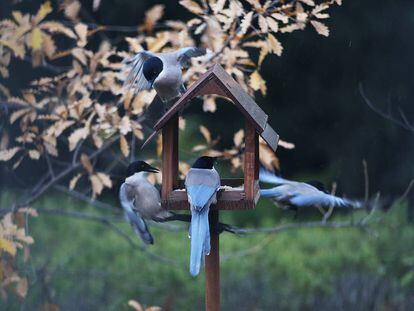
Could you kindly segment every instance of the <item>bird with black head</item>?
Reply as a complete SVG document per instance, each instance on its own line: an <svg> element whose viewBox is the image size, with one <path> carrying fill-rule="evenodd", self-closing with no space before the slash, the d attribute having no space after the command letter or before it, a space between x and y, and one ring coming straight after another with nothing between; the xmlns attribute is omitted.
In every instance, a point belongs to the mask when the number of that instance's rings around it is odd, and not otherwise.
<svg viewBox="0 0 414 311"><path fill-rule="evenodd" d="M202 156L195 161L186 176L185 185L187 191L187 195L191 210L191 221L189 235L191 239L190 262L190 273L194 276L198 275L205 256L210 253L210 241L209 214L210 206L217 203L217 193L220 187L220 178L218 172L215 170L214 165L216 158L206 156Z"/></svg>
<svg viewBox="0 0 414 311"><path fill-rule="evenodd" d="M182 79L182 69L188 66L192 57L197 57L206 54L206 48L187 47L175 51L162 53L155 53L145 50L140 52L134 56L123 61L124 66L123 70L127 73L127 77L124 83L124 88L133 88L137 94L141 90L154 88L162 101L167 103L176 99L186 91Z"/></svg>

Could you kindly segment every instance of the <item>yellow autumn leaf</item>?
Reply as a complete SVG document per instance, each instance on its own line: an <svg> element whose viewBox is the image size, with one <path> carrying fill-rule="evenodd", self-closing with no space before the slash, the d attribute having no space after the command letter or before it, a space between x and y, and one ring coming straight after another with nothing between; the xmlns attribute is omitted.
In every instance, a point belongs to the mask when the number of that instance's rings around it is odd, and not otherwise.
<svg viewBox="0 0 414 311"><path fill-rule="evenodd" d="M317 32L319 34L323 36L328 37L329 35L329 28L324 24L318 21L312 20L310 22Z"/></svg>
<svg viewBox="0 0 414 311"><path fill-rule="evenodd" d="M0 152L0 161L8 161L13 158L18 151L22 149L19 147L13 147L13 148L2 150Z"/></svg>
<svg viewBox="0 0 414 311"><path fill-rule="evenodd" d="M78 19L78 15L81 8L81 5L79 1L77 0L73 1L68 4L65 4L64 8L64 12L65 16L72 20L76 20Z"/></svg>
<svg viewBox="0 0 414 311"><path fill-rule="evenodd" d="M170 34L169 32L159 32L161 33L157 33L155 39L154 37L150 37L146 38L147 46L148 44L148 49L153 52L159 52L170 40L171 39Z"/></svg>
<svg viewBox="0 0 414 311"><path fill-rule="evenodd" d="M101 181L104 186L108 188L112 188L112 182L109 176L109 175L106 174L101 172L99 172L96 174L97 176Z"/></svg>
<svg viewBox="0 0 414 311"><path fill-rule="evenodd" d="M252 89L256 91L259 90L261 91L263 95L265 95L267 90L265 81L261 76L258 71L255 71L250 75L249 84Z"/></svg>
<svg viewBox="0 0 414 311"><path fill-rule="evenodd" d="M48 1L43 4L42 4L35 17L35 22L36 24L43 20L48 14L52 12L52 8L51 3L52 2Z"/></svg>
<svg viewBox="0 0 414 311"><path fill-rule="evenodd" d="M0 238L0 251L9 253L11 256L15 256L16 252L16 246L10 241L6 239L2 238Z"/></svg>
<svg viewBox="0 0 414 311"><path fill-rule="evenodd" d="M38 150L32 149L33 150L29 150L29 157L34 160L38 160L40 158L40 154Z"/></svg>
<svg viewBox="0 0 414 311"><path fill-rule="evenodd" d="M42 48L44 52L49 59L53 58L53 57L56 52L56 46L52 36L43 33L42 36L43 41Z"/></svg>
<svg viewBox="0 0 414 311"><path fill-rule="evenodd" d="M125 157L128 157L130 152L129 144L124 136L120 136L120 149L122 153Z"/></svg>
<svg viewBox="0 0 414 311"><path fill-rule="evenodd" d="M260 29L262 33L267 33L268 31L268 25L266 19L266 18L261 15L259 15L259 19L258 20Z"/></svg>
<svg viewBox="0 0 414 311"><path fill-rule="evenodd" d="M152 31L157 22L161 19L164 13L165 6L160 4L154 6L145 13L144 28L147 31Z"/></svg>
<svg viewBox="0 0 414 311"><path fill-rule="evenodd" d="M121 120L118 126L119 129L121 134L124 135L128 134L132 129L131 125L131 121L129 117L128 116L124 116Z"/></svg>
<svg viewBox="0 0 414 311"><path fill-rule="evenodd" d="M274 168L280 169L279 159L277 158L275 154L267 145L263 140L264 139L260 139L259 148L259 159L262 165L269 170L274 170Z"/></svg>
<svg viewBox="0 0 414 311"><path fill-rule="evenodd" d="M270 15L277 20L278 20L284 23L285 24L287 24L289 21L289 17L287 15L280 13L274 13Z"/></svg>
<svg viewBox="0 0 414 311"><path fill-rule="evenodd" d="M74 28L76 33L78 37L78 40L77 45L80 47L84 47L87 43L87 32L88 28L87 25L80 23L78 23Z"/></svg>
<svg viewBox="0 0 414 311"><path fill-rule="evenodd" d="M233 140L234 144L236 147L241 146L241 145L243 142L244 135L244 131L245 130L241 129L235 133L234 136Z"/></svg>
<svg viewBox="0 0 414 311"><path fill-rule="evenodd" d="M43 22L40 26L39 24L39 28L43 30L47 30L50 33L59 33L64 35L72 39L76 39L77 37L75 33L69 28L58 22L53 21L49 21L47 22Z"/></svg>
<svg viewBox="0 0 414 311"><path fill-rule="evenodd" d="M69 189L71 190L75 189L76 185L78 181L82 175L83 174L79 173L73 177L70 181L69 185Z"/></svg>
<svg viewBox="0 0 414 311"><path fill-rule="evenodd" d="M215 112L217 107L216 108L216 104L215 97L211 96L207 97L206 97L203 102L203 111L206 112Z"/></svg>
<svg viewBox="0 0 414 311"><path fill-rule="evenodd" d="M203 9L197 2L190 0L180 0L179 3L189 11L195 14L199 15L203 14L204 10Z"/></svg>
<svg viewBox="0 0 414 311"><path fill-rule="evenodd" d="M24 58L25 52L24 46L21 44L14 41L12 41L0 39L0 46L2 45L12 50L15 56L19 58Z"/></svg>
<svg viewBox="0 0 414 311"><path fill-rule="evenodd" d="M313 0L299 0L302 2L308 5L309 6L315 6L315 4Z"/></svg>
<svg viewBox="0 0 414 311"><path fill-rule="evenodd" d="M140 303L134 300L129 300L128 302L128 306L129 306L135 310L136 311L144 311Z"/></svg>
<svg viewBox="0 0 414 311"><path fill-rule="evenodd" d="M207 146L205 145L198 145L194 146L191 150L193 152L197 152L207 149Z"/></svg>
<svg viewBox="0 0 414 311"><path fill-rule="evenodd" d="M278 144L280 146L286 149L293 149L295 148L295 144L293 143L292 143L279 139Z"/></svg>
<svg viewBox="0 0 414 311"><path fill-rule="evenodd" d="M281 44L272 34L268 34L268 41L270 49L271 52L279 56L281 56L283 51L283 48Z"/></svg>
<svg viewBox="0 0 414 311"><path fill-rule="evenodd" d="M89 174L92 174L93 172L93 167L87 154L83 153L82 153L80 157L80 161L82 165Z"/></svg>
<svg viewBox="0 0 414 311"><path fill-rule="evenodd" d="M83 128L76 129L68 138L69 142L69 151L73 151L80 140L85 139L88 137L89 133L89 128L86 126Z"/></svg>
<svg viewBox="0 0 414 311"><path fill-rule="evenodd" d="M206 127L201 125L199 128L199 129L201 133L205 139L207 143L210 143L211 141L211 135L209 131Z"/></svg>
<svg viewBox="0 0 414 311"><path fill-rule="evenodd" d="M261 66L265 58L268 54L269 52L269 48L267 46L263 46L260 51L259 56L258 65Z"/></svg>
<svg viewBox="0 0 414 311"><path fill-rule="evenodd" d="M247 29L250 27L252 20L253 15L253 11L250 12L246 14L241 22L240 27L240 32L242 35L246 33Z"/></svg>
<svg viewBox="0 0 414 311"><path fill-rule="evenodd" d="M18 11L12 11L12 15L16 22L20 24L21 24L23 19L23 15L22 12Z"/></svg>
<svg viewBox="0 0 414 311"><path fill-rule="evenodd" d="M279 28L278 26L278 22L274 19L270 17L266 17L266 21L269 27L272 32L278 32Z"/></svg>
<svg viewBox="0 0 414 311"><path fill-rule="evenodd" d="M91 182L93 194L92 193L93 198L96 198L96 195L100 195L104 187L103 183L100 178L96 175L94 174L89 177Z"/></svg>

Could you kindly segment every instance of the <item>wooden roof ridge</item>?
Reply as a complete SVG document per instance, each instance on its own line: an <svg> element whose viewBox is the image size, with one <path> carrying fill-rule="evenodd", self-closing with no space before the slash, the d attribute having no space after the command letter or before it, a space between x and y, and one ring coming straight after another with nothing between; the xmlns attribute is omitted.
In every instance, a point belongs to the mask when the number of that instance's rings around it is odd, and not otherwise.
<svg viewBox="0 0 414 311"><path fill-rule="evenodd" d="M158 121L154 126L155 133L164 127L169 120L183 109L186 103L197 96L201 95L214 94L223 96L230 99L248 120L250 120L260 135L266 142L273 151L276 151L278 143L279 136L268 123L268 116L246 92L241 87L224 69L221 65L216 64L207 71L195 82L187 90L177 101Z"/></svg>

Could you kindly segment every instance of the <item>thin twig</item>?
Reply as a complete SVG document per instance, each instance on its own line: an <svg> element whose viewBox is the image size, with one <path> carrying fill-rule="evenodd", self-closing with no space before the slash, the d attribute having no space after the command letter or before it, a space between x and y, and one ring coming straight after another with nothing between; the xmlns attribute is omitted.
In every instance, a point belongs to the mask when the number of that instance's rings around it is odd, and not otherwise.
<svg viewBox="0 0 414 311"><path fill-rule="evenodd" d="M359 90L362 97L369 108L382 117L404 128L405 129L410 131L414 131L414 125L410 124L408 120L406 119L405 114L402 114L403 123L401 120L400 120L392 116L392 115L389 109L388 113L387 113L383 111L378 108L369 100L365 94L362 84L361 82L359 85ZM400 114L401 116L401 111Z"/></svg>

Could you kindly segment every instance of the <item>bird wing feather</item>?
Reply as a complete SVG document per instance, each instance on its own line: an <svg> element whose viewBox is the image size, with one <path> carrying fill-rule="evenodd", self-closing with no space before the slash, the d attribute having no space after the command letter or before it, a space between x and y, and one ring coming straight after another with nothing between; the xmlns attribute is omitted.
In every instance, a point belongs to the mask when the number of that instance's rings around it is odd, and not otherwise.
<svg viewBox="0 0 414 311"><path fill-rule="evenodd" d="M259 173L259 178L260 182L268 183L273 184L278 184L295 183L292 181L290 181L280 177L262 167L261 166Z"/></svg>
<svg viewBox="0 0 414 311"><path fill-rule="evenodd" d="M151 89L151 83L144 78L143 69L143 65L146 59L157 55L153 53L145 50L138 53L134 56L130 58L125 59L123 62L124 66L124 70L128 72L127 78L124 82L123 87L126 88L134 88L136 93L137 93L145 89Z"/></svg>
<svg viewBox="0 0 414 311"><path fill-rule="evenodd" d="M206 49L204 48L191 47L187 47L181 49L177 51L177 59L181 66L186 68L189 64L192 57L196 57L201 56L206 54Z"/></svg>
<svg viewBox="0 0 414 311"><path fill-rule="evenodd" d="M319 206L328 208L331 207L355 207L352 201L344 199L328 194L322 192L317 189L313 194L308 193L306 194L298 193L293 197L289 200L295 205L304 207L313 206Z"/></svg>
<svg viewBox="0 0 414 311"><path fill-rule="evenodd" d="M130 224L137 236L143 240L147 244L153 244L153 238L149 231L149 230L144 220L138 211L134 207L134 198L129 196L128 197L127 188L129 186L124 183L121 186L119 194L119 199L122 207L124 211L125 218Z"/></svg>

